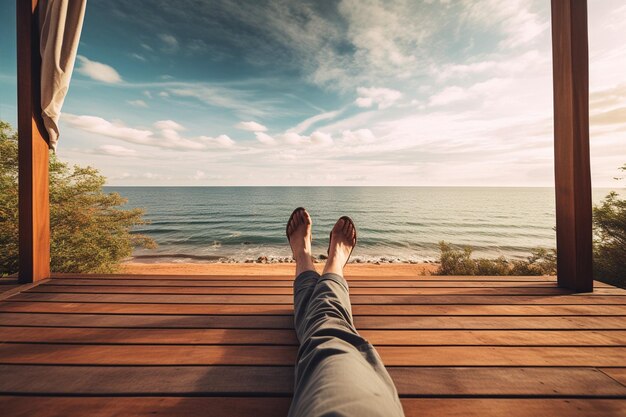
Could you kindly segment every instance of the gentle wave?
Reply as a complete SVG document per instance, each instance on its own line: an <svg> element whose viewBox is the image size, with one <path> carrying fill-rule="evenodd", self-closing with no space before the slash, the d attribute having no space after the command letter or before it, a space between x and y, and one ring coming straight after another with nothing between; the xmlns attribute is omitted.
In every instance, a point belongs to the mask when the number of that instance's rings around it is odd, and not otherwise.
<svg viewBox="0 0 626 417"><path fill-rule="evenodd" d="M291 256L285 235L285 223L293 209L298 206L307 207L314 220L314 253L318 256L326 252L328 233L339 216L347 214L355 220L359 233L359 244L354 253L354 258L363 261L391 260L410 261L435 260L438 256L438 242L443 240L454 244L471 246L477 256L521 258L529 255L534 247L554 248L555 244L554 190L549 188L364 187L105 187L106 191L119 193L128 199L128 207L143 207L150 223L134 230L152 237L159 245L156 250L136 249L134 259L145 261L161 260L199 262L210 262L221 260L250 261L262 256L282 260ZM609 191L595 189L594 200L598 201Z"/></svg>

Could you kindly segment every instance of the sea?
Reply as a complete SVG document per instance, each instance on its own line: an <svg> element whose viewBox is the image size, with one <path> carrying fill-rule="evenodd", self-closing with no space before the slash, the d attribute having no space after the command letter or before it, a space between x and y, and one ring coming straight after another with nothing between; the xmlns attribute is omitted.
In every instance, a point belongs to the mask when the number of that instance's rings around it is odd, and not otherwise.
<svg viewBox="0 0 626 417"><path fill-rule="evenodd" d="M358 232L358 244L352 259L359 262L416 262L435 261L439 255L439 242L443 241L458 246L471 246L477 257L520 259L529 256L532 248L555 248L555 206L554 188L449 187L118 187L108 186L104 191L119 193L128 200L125 208L142 207L149 224L134 228L133 232L145 234L155 240L158 245L156 249L137 248L131 259L140 262L250 262L265 257L270 261L286 261L291 255L285 233L285 225L293 209L299 206L306 207L313 219L313 251L316 258L326 253L331 227L340 216L347 215L354 219ZM600 202L610 189L593 189L594 204Z"/></svg>

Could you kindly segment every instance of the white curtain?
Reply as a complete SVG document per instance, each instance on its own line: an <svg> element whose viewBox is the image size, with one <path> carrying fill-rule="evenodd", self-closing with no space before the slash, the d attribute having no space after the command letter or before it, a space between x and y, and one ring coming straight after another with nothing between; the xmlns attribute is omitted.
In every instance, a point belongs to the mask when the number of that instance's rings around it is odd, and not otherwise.
<svg viewBox="0 0 626 417"><path fill-rule="evenodd" d="M50 146L54 151L58 142L59 132L58 123L63 103L68 90L77 52L86 6L86 0L39 0L40 50L42 59L41 76L41 95L42 117L50 139Z"/></svg>

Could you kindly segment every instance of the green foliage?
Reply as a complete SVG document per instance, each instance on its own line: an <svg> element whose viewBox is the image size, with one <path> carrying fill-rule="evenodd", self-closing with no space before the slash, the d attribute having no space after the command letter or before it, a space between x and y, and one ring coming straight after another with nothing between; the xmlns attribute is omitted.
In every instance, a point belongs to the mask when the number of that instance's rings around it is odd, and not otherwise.
<svg viewBox="0 0 626 417"><path fill-rule="evenodd" d="M595 206L593 210L593 218L595 238L594 243L594 278L610 284L626 288L626 199L620 199L616 192L611 192L605 198L600 205ZM626 172L626 164L619 169Z"/></svg>
<svg viewBox="0 0 626 417"><path fill-rule="evenodd" d="M443 241L439 243L440 251L440 265L437 271L437 275L469 275L492 276L515 275L552 275L556 273L556 251L542 248L533 249L529 257L524 260L514 260L510 261L503 257L494 259L478 258L476 259L472 258L472 248L468 246L458 249Z"/></svg>
<svg viewBox="0 0 626 417"><path fill-rule="evenodd" d="M51 265L51 270L57 272L80 272L103 273L114 272L122 259L131 255L134 246L155 247L154 241L148 237L130 232L132 227L146 223L142 218L144 211L140 209L123 210L118 208L127 202L117 193L104 193L102 187L105 183L105 179L96 169L89 167L70 166L51 155L49 164L50 176ZM0 274L10 274L18 271L18 230L17 135L6 122L0 122Z"/></svg>

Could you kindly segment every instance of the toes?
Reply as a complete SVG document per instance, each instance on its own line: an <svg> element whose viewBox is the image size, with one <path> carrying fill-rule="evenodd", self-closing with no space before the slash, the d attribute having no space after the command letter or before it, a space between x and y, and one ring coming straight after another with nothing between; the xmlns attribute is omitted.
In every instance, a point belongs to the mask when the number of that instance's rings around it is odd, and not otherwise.
<svg viewBox="0 0 626 417"><path fill-rule="evenodd" d="M346 220L348 219L342 219L344 223L343 227L343 231L345 236L348 237L350 236L350 229L351 225L349 221Z"/></svg>
<svg viewBox="0 0 626 417"><path fill-rule="evenodd" d="M287 233L289 237L294 233L303 225L307 226L312 224L311 218L306 209L300 207L293 212L288 222L287 227Z"/></svg>
<svg viewBox="0 0 626 417"><path fill-rule="evenodd" d="M343 232L343 229L345 225L345 223L344 219L339 219L336 224L334 229L335 229L336 232Z"/></svg>

